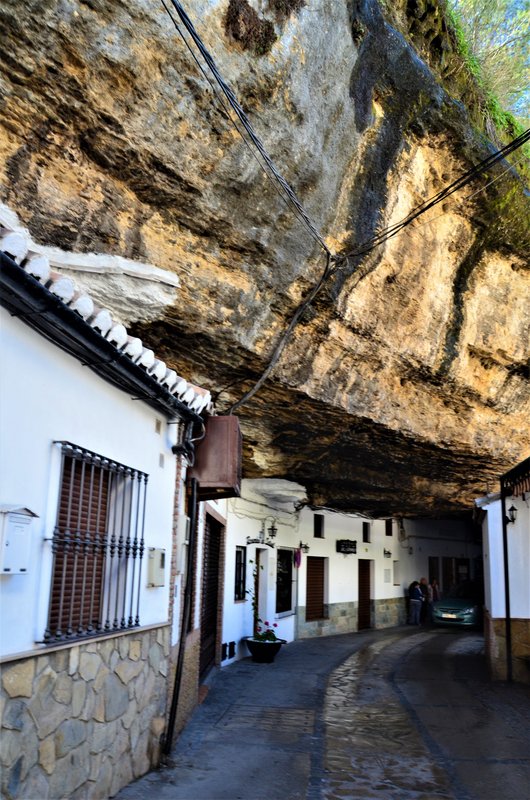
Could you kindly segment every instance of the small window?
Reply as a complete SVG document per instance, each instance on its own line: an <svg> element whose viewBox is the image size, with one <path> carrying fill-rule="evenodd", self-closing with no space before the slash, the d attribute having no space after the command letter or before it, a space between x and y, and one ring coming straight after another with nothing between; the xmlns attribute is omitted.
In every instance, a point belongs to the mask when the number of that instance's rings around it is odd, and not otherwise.
<svg viewBox="0 0 530 800"><path fill-rule="evenodd" d="M401 585L400 563L399 560L395 560L394 562L393 560L393 585L397 586Z"/></svg>
<svg viewBox="0 0 530 800"><path fill-rule="evenodd" d="M144 551L144 524L148 475L67 442L58 442L62 450L62 469L56 523L52 538L53 565L47 628L44 637L45 642L78 639L104 632L134 627L140 624L139 614L141 563Z"/></svg>
<svg viewBox="0 0 530 800"><path fill-rule="evenodd" d="M371 526L370 522L364 522L364 520L362 524L363 528L362 527L363 535L363 542L366 543L370 543L371 541Z"/></svg>
<svg viewBox="0 0 530 800"><path fill-rule="evenodd" d="M295 585L293 573L293 551L290 549L279 548L277 552L277 574L276 597L276 614L283 614L294 611L294 587Z"/></svg>
<svg viewBox="0 0 530 800"><path fill-rule="evenodd" d="M235 555L235 584L234 597L235 601L246 600L246 547L240 546L236 546Z"/></svg>
<svg viewBox="0 0 530 800"><path fill-rule="evenodd" d="M324 538L324 515L320 514L314 514L313 521L314 519L314 538Z"/></svg>
<svg viewBox="0 0 530 800"><path fill-rule="evenodd" d="M392 536L393 528L393 520L391 519L386 519L385 522L385 535L388 536Z"/></svg>

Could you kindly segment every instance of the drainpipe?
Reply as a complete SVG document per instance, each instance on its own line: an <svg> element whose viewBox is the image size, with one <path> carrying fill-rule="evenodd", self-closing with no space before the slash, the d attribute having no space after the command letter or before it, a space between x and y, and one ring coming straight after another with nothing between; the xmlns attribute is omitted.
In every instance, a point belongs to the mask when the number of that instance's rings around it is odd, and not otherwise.
<svg viewBox="0 0 530 800"><path fill-rule="evenodd" d="M190 506L190 525L189 542L187 555L186 576L182 621L172 700L166 733L164 738L163 747L163 755L169 755L172 745L184 664L185 646L186 637L190 627L192 603L193 575L193 555L195 551L197 512L197 478L192 478L190 482L191 487Z"/></svg>
<svg viewBox="0 0 530 800"><path fill-rule="evenodd" d="M510 593L509 574L508 551L507 522L506 505L505 488L501 479L501 509L502 521L503 543L504 575L505 595L505 622L506 656L507 681L511 683L513 678L512 659L511 615L510 606Z"/></svg>

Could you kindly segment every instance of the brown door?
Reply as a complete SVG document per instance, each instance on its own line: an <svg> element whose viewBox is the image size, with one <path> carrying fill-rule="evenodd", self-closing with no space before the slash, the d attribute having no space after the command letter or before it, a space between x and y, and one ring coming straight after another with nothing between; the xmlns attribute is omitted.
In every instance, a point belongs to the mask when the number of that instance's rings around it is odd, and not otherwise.
<svg viewBox="0 0 530 800"><path fill-rule="evenodd" d="M358 609L358 630L362 630L371 628L371 576L370 561L365 559L358 560L358 582L359 586Z"/></svg>
<svg viewBox="0 0 530 800"><path fill-rule="evenodd" d="M325 617L324 608L324 566L325 558L321 557L307 557L307 577L306 600L306 621L322 619Z"/></svg>
<svg viewBox="0 0 530 800"><path fill-rule="evenodd" d="M200 628L201 632L200 657L199 669L201 679L210 668L215 665L218 633L221 611L221 605L219 595L219 565L222 532L224 527L210 515L206 515L202 581L201 616Z"/></svg>

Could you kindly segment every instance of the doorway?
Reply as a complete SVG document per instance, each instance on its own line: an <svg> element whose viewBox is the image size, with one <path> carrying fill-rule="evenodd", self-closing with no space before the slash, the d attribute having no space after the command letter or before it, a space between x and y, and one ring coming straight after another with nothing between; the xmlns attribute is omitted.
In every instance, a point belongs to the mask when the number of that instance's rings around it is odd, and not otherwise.
<svg viewBox="0 0 530 800"><path fill-rule="evenodd" d="M371 613L371 561L366 559L359 559L358 564L358 630L365 630L372 628Z"/></svg>
<svg viewBox="0 0 530 800"><path fill-rule="evenodd" d="M199 670L200 680L215 665L222 609L222 604L220 596L220 560L221 544L224 528L222 524L210 515L206 514L205 522L202 579L200 631L200 647Z"/></svg>

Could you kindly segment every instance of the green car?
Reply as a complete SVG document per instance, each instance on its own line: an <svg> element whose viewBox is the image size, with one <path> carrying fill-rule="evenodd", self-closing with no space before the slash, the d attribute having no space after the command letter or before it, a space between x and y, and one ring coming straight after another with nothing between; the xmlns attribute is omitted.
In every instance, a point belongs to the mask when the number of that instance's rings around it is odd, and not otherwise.
<svg viewBox="0 0 530 800"><path fill-rule="evenodd" d="M452 588L444 599L434 602L432 608L432 620L435 624L469 628L478 628L482 625L483 591L481 586L471 581L467 581Z"/></svg>

